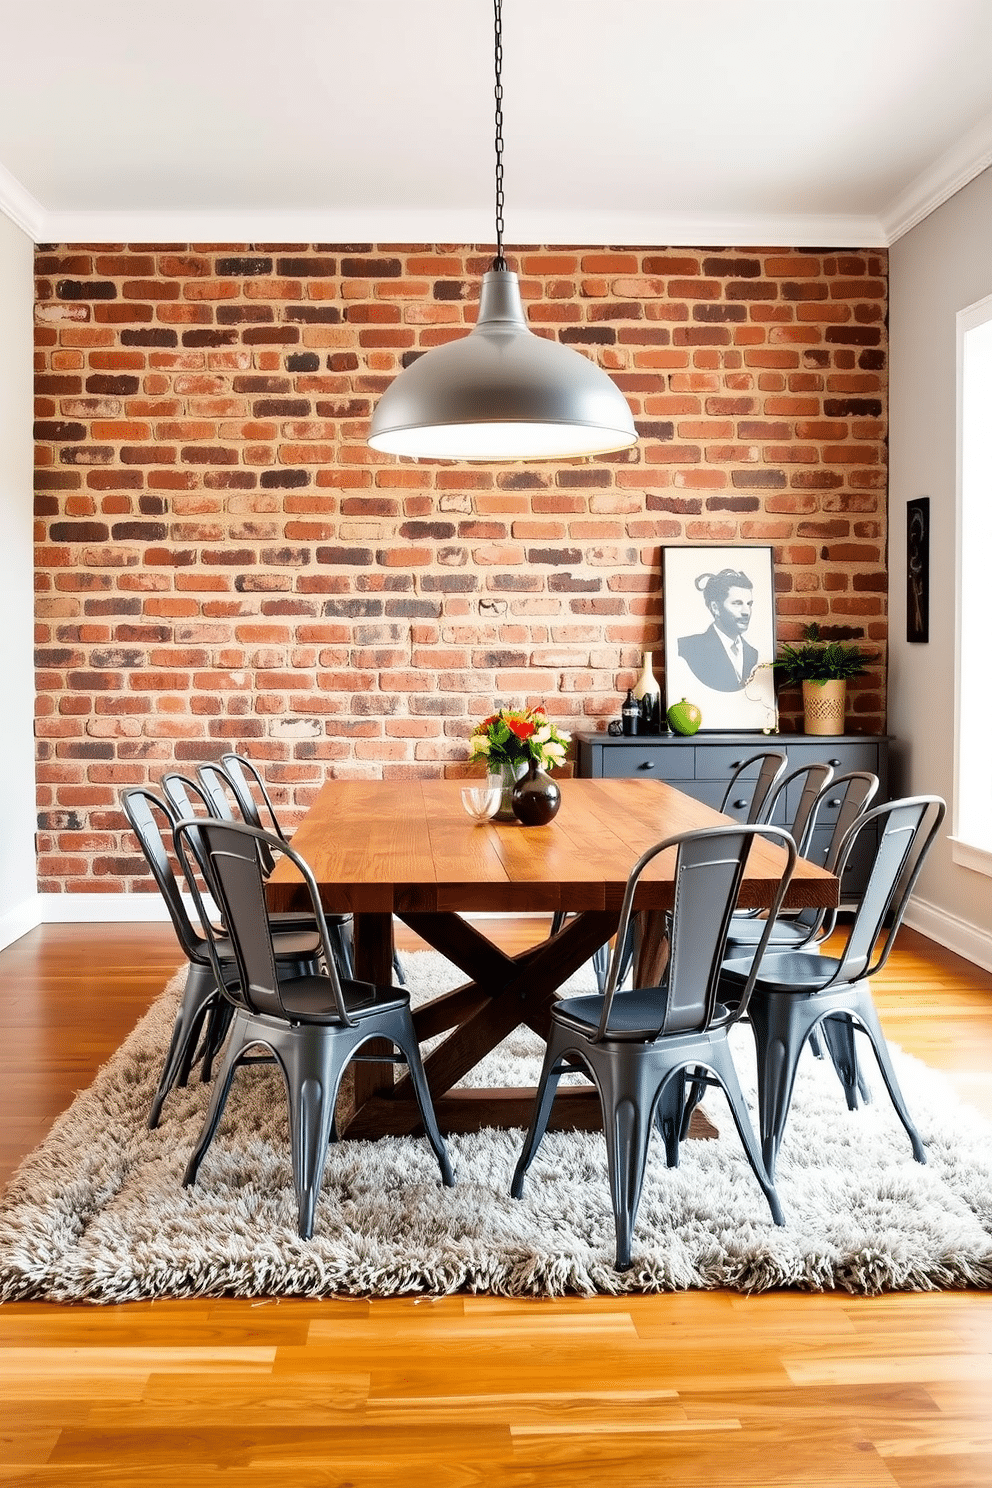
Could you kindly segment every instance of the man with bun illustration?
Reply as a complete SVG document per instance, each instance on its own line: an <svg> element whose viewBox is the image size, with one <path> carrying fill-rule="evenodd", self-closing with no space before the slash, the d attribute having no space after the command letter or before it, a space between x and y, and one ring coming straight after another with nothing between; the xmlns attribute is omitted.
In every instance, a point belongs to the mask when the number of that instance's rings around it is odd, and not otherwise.
<svg viewBox="0 0 992 1488"><path fill-rule="evenodd" d="M677 650L697 679L708 688L724 693L740 691L749 680L758 660L758 651L743 638L751 620L754 600L752 580L744 573L728 567L716 574L704 573L695 578L695 587L701 594L713 622L704 632L678 638Z"/></svg>

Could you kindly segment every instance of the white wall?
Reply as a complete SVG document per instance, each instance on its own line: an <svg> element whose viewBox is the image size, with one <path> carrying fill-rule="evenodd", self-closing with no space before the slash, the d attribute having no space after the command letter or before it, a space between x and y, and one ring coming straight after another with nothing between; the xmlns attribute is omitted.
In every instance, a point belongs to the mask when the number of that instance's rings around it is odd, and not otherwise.
<svg viewBox="0 0 992 1488"><path fill-rule="evenodd" d="M34 700L33 653L33 447L33 242L5 216L0 213L0 671L3 721L0 736L0 946L8 944L38 921L34 844L35 810L33 727Z"/></svg>
<svg viewBox="0 0 992 1488"><path fill-rule="evenodd" d="M956 515L956 311L992 293L992 170L987 170L891 247L890 255L890 629L888 726L894 738L894 789L903 792L937 792L952 802L954 753L955 573ZM986 967L992 968L992 878L953 863L946 835L933 848L907 922ZM931 503L930 642L925 645L906 642L905 513L907 499L929 495Z"/></svg>

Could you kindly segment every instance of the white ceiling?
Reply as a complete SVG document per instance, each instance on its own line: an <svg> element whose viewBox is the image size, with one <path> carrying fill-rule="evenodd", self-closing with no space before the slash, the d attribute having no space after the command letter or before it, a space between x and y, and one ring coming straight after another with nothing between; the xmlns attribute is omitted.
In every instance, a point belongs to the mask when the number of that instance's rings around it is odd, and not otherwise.
<svg viewBox="0 0 992 1488"><path fill-rule="evenodd" d="M491 241L493 236L493 25L491 0L101 0L93 6L74 0L0 0L0 208L37 241ZM992 0L504 0L506 243L793 243L885 245L992 162Z"/></svg>

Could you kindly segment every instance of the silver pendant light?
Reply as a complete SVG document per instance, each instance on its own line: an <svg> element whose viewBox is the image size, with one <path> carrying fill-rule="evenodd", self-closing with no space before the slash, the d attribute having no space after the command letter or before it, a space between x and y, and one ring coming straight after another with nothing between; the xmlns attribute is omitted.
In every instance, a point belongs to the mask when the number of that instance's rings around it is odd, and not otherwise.
<svg viewBox="0 0 992 1488"><path fill-rule="evenodd" d="M379 400L371 422L369 445L388 453L419 458L485 461L552 459L591 455L630 446L637 438L629 405L607 374L581 353L530 332L521 302L517 275L509 270L503 256L502 61L501 0L494 0L496 104L496 256L491 270L483 278L477 322L468 335L424 354L396 377Z"/></svg>

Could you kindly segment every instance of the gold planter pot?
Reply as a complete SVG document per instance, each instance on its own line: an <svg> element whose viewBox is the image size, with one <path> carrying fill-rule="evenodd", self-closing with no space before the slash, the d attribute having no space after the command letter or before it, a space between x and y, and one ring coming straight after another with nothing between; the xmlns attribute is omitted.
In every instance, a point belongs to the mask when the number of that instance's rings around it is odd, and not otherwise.
<svg viewBox="0 0 992 1488"><path fill-rule="evenodd" d="M808 735L838 735L844 732L845 719L846 679L832 679L825 682L804 681L802 685L804 712L804 732Z"/></svg>

